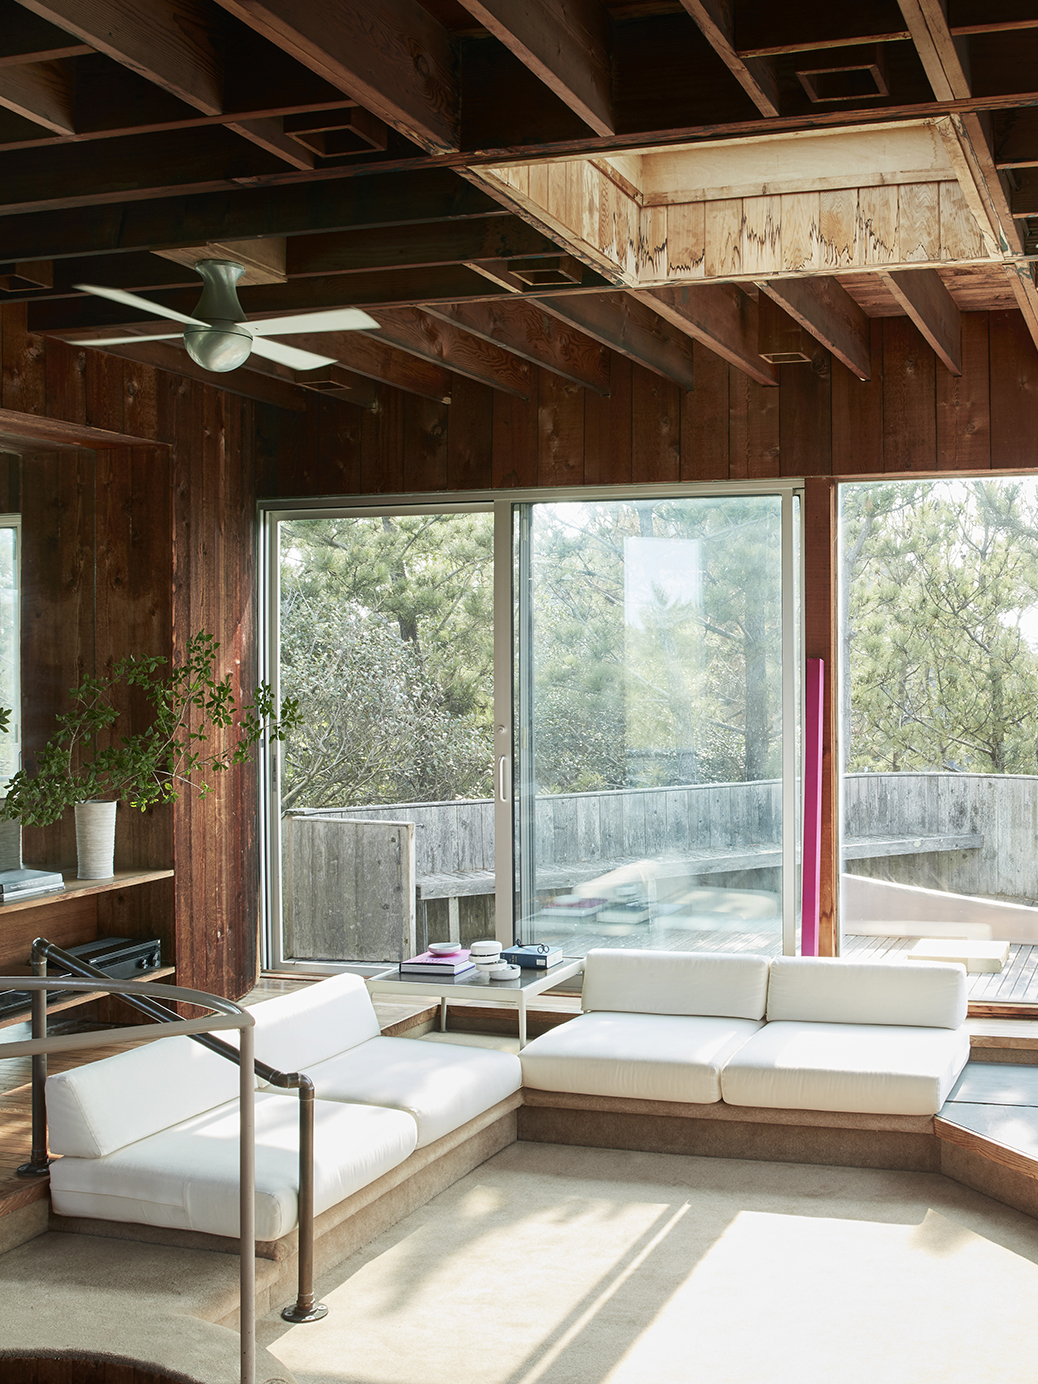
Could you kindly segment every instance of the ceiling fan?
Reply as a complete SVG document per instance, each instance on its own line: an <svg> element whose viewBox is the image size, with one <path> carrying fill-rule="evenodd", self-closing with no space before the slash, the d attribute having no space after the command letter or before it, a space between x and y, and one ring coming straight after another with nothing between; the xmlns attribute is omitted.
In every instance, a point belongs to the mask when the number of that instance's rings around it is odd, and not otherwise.
<svg viewBox="0 0 1038 1384"><path fill-rule="evenodd" d="M194 362L210 372L226 372L237 368L253 353L297 370L310 370L331 363L336 359L266 339L305 332L329 332L378 328L379 324L366 313L356 308L340 308L249 323L237 297L236 284L245 271L244 266L232 260L204 259L193 265L204 281L204 289L192 317L123 290L83 283L72 286L79 289L186 325L183 334L183 345ZM176 339L178 332L145 337L138 335L80 339L80 344L112 345Z"/></svg>

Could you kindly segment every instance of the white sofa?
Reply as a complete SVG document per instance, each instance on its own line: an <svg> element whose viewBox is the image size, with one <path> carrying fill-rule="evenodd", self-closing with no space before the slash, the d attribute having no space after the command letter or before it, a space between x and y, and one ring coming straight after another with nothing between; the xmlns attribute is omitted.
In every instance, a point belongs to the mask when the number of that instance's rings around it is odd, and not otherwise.
<svg viewBox="0 0 1038 1384"><path fill-rule="evenodd" d="M895 963L873 964L818 958L769 958L750 955L594 950L586 957L582 1015L529 1043L520 1054L524 1086L533 1090L678 1102L891 1115L933 1115L939 1110L969 1057L964 967L952 964Z"/></svg>
<svg viewBox="0 0 1038 1384"><path fill-rule="evenodd" d="M50 1168L52 1207L61 1216L129 1222L235 1237L238 1232L238 1072L235 1065L184 1037L174 1037L47 1078L47 1108L51 1152L62 1155ZM383 1037L363 980L353 976L340 976L254 1006L256 1056L282 1071L303 1071L315 1081L315 1216L330 1208L404 1162L418 1148L439 1139L517 1092L522 1073L516 1056L498 1051ZM297 1226L298 1099L295 1093L261 1089L256 1094L256 1234L259 1241L279 1240Z"/></svg>

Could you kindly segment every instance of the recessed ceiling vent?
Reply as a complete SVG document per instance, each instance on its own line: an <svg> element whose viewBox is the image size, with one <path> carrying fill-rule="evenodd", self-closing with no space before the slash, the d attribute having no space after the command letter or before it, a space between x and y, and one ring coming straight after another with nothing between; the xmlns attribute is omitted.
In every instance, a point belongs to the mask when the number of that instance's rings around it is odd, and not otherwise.
<svg viewBox="0 0 1038 1384"><path fill-rule="evenodd" d="M817 104L866 100L890 95L881 49L878 45L863 52L860 48L845 51L841 65L831 65L833 54L832 50L825 54L827 65L796 67L796 74L811 102ZM804 55L808 62L815 55Z"/></svg>

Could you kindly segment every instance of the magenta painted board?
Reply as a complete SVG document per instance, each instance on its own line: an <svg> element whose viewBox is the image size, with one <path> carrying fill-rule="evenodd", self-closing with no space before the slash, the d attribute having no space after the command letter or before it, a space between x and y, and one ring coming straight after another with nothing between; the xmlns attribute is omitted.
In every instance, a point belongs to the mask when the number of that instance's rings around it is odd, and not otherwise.
<svg viewBox="0 0 1038 1384"><path fill-rule="evenodd" d="M824 661L819 659L808 659L806 670L805 695L805 740L802 881L802 910L801 953L806 956L817 956L819 937L821 854Z"/></svg>

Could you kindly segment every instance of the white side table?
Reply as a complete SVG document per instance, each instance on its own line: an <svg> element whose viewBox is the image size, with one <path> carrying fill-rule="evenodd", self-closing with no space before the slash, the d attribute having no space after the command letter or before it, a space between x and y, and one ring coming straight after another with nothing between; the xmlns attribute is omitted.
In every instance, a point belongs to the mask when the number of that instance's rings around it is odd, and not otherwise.
<svg viewBox="0 0 1038 1384"><path fill-rule="evenodd" d="M370 993L390 996L411 995L440 997L440 1030L445 1033L448 1001L453 998L506 1001L518 1008L519 1046L524 1047L527 1040L527 1000L550 989L562 981L583 972L584 961L580 958L563 961L545 970L524 967L519 978L499 981L481 979L471 970L457 977L401 975L397 965L370 978L367 982Z"/></svg>

